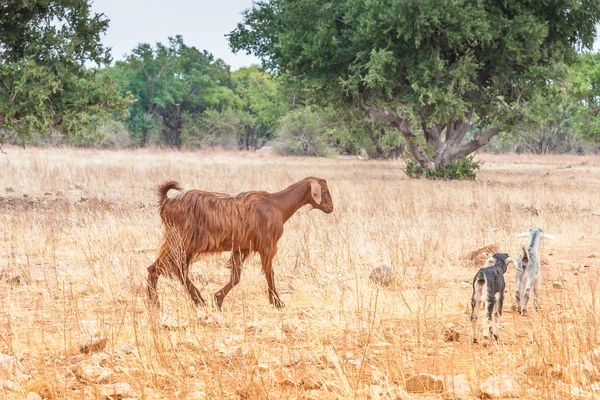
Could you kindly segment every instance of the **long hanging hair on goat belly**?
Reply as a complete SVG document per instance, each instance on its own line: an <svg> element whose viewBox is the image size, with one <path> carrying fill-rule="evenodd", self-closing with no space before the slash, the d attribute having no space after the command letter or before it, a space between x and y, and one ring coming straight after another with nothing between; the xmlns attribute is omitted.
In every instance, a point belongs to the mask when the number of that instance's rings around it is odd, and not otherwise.
<svg viewBox="0 0 600 400"><path fill-rule="evenodd" d="M161 246L161 250L165 250L177 254L168 254L169 258L184 256L186 264L193 261L202 253L230 251L237 249L259 249L274 245L283 232L282 227L275 226L269 218L259 221L257 217L261 215L260 208L264 203L267 192L246 192L234 195L197 190L182 191L181 187L175 182L167 182L159 187L159 212L166 229L164 240L169 246ZM164 267L163 272L177 276L179 271ZM181 191L170 199L166 194L172 189ZM180 266L180 262L174 262L173 266Z"/></svg>

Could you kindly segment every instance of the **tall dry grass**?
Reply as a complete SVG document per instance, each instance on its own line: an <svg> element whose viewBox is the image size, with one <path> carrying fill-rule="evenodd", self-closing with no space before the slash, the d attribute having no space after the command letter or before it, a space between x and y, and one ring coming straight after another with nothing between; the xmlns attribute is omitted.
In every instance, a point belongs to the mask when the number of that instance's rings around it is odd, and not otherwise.
<svg viewBox="0 0 600 400"><path fill-rule="evenodd" d="M598 259L588 257L600 243L600 159L596 157L488 155L476 182L437 182L408 180L401 171L402 162L361 161L349 158L314 159L261 156L251 153L28 149L8 148L0 158L0 268L22 275L23 283L0 282L0 352L18 356L30 380L43 379L55 398L95 398L103 383L130 382L137 398L303 398L318 389L341 398L398 398L405 377L418 372L442 375L464 374L475 388L489 376L498 372L520 370L525 377L524 398L564 398L549 371L554 365L564 366L598 346ZM178 282L160 278L161 314L152 316L145 298L146 267L152 262L162 234L155 203L155 186L172 178L186 187L234 193L252 189L276 191L310 174L327 179L336 209L330 216L304 207L287 223L274 264L276 284L287 307L280 311L270 307L257 256L245 263L241 283L227 296L221 313L195 308ZM521 242L515 235L536 226L557 237L542 244L542 311L527 318L511 314L514 268L507 273L508 290L499 342L471 346L468 317L471 290L468 286L477 268L463 259L470 251L492 243L516 258ZM229 271L223 267L228 255L206 257L192 267L193 278L206 299L227 282ZM393 287L378 288L367 280L371 269L382 262L391 266L396 274ZM95 335L109 338L104 353L79 355L78 343ZM451 322L461 334L458 342L444 342L443 328ZM106 377L83 379L77 365L105 371ZM0 398L24 398L26 382L0 394ZM563 281L565 289L553 289L553 281Z"/></svg>

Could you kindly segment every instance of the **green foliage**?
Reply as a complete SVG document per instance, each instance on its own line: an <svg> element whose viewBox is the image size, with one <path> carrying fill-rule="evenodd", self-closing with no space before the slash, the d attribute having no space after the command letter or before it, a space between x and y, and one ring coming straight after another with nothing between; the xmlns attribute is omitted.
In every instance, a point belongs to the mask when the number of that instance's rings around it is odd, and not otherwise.
<svg viewBox="0 0 600 400"><path fill-rule="evenodd" d="M126 121L127 125L140 139L140 145L146 144L148 133L153 129L159 128L167 145L179 148L183 145L182 135L185 125L191 121L197 121L207 109L223 110L240 105L240 98L234 93L229 68L221 59L215 59L210 53L185 45L181 36L169 39L169 46L157 42L155 49L148 44L139 44L123 62L118 62L112 73L124 82L121 89L123 93L131 93L136 100L130 110L130 116Z"/></svg>
<svg viewBox="0 0 600 400"><path fill-rule="evenodd" d="M0 142L11 138L22 143L26 142L32 133L59 129L70 135L76 135L99 120L116 114L124 115L127 99L116 90L113 80L99 71L84 68L84 63L90 61L100 65L110 61L109 51L100 43L100 35L106 31L109 19L100 14L90 14L90 0L17 0L2 4L0 16L0 123L1 131Z"/></svg>
<svg viewBox="0 0 600 400"><path fill-rule="evenodd" d="M278 121L288 109L285 97L279 84L270 74L262 72L256 67L240 68L232 74L232 78L235 92L241 100L241 111L247 114L247 118L240 118L242 131L240 143L244 148L256 147L275 136Z"/></svg>
<svg viewBox="0 0 600 400"><path fill-rule="evenodd" d="M321 156L321 157L328 156L331 152L326 143L327 125L326 120L327 116L322 113L307 107L291 111L282 118L280 122L280 129L278 139L274 144L275 150L284 155Z"/></svg>
<svg viewBox="0 0 600 400"><path fill-rule="evenodd" d="M415 161L409 160L406 164L404 171L410 178L420 178L424 177L428 179L459 180L472 180L476 178L476 173L480 168L480 163L474 160L474 156L465 156L453 162L448 163L438 170L433 171L425 168Z"/></svg>
<svg viewBox="0 0 600 400"><path fill-rule="evenodd" d="M366 2L362 0L327 1L321 0L273 0L256 2L244 15L244 20L229 36L233 50L245 50L262 58L265 67L297 83L312 101L341 106L356 105L403 135L410 153L419 164L431 170L436 170L484 146L498 133L512 129L526 114L528 102L553 90L552 83L560 78L564 69L557 66L572 63L576 58L576 48L592 48L595 36L595 27L600 18L600 0L572 0L529 2L514 0L499 2L472 0L374 0ZM469 140L465 138L468 132L474 133Z"/></svg>
<svg viewBox="0 0 600 400"><path fill-rule="evenodd" d="M577 63L573 65L569 75L571 87L569 92L573 113L573 122L576 128L583 137L600 144L600 53L585 53L580 56Z"/></svg>

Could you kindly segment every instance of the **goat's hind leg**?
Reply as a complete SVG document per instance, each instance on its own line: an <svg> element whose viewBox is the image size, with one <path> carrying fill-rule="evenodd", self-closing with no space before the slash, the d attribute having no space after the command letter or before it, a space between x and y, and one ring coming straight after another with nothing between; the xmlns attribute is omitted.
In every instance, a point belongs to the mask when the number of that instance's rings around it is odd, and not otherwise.
<svg viewBox="0 0 600 400"><path fill-rule="evenodd" d="M471 321L472 335L473 339L473 343L479 343L479 334L478 336L479 331L477 328L479 317L479 312L481 301L480 294L478 297L477 293L473 293L471 304L472 306Z"/></svg>
<svg viewBox="0 0 600 400"><path fill-rule="evenodd" d="M515 286L515 305L511 308L514 310L518 313L522 312L521 311L521 299L523 290L524 278L524 270L522 269L517 269L516 271Z"/></svg>
<svg viewBox="0 0 600 400"><path fill-rule="evenodd" d="M157 307L159 306L159 302L157 294L157 283L160 272L157 266L158 260L151 265L147 268L148 272L147 285L148 283L148 297L150 302L153 306Z"/></svg>
<svg viewBox="0 0 600 400"><path fill-rule="evenodd" d="M493 308L492 319L491 333L494 340L498 340L500 327L502 310L503 304L503 293L497 293L495 296L495 300Z"/></svg>
<svg viewBox="0 0 600 400"><path fill-rule="evenodd" d="M531 295L532 287L532 281L529 277L528 279L527 277L523 294L523 298L521 304L521 315L527 317L528 313L527 309L529 300Z"/></svg>

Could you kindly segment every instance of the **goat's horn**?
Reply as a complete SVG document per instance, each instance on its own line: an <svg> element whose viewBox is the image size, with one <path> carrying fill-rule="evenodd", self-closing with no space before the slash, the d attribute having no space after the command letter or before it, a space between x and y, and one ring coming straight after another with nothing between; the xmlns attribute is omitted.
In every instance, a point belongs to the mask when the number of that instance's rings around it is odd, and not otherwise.
<svg viewBox="0 0 600 400"><path fill-rule="evenodd" d="M516 267L517 265L517 263L513 258L509 257L505 259L505 264L507 265L512 262Z"/></svg>
<svg viewBox="0 0 600 400"><path fill-rule="evenodd" d="M491 257L487 259L485 263L485 266L488 267L490 262L491 262L492 265L495 264L496 260L492 257Z"/></svg>
<svg viewBox="0 0 600 400"><path fill-rule="evenodd" d="M523 237L527 237L529 236L529 232L526 232L522 233L516 236L518 238Z"/></svg>
<svg viewBox="0 0 600 400"><path fill-rule="evenodd" d="M548 234L542 233L542 238L547 239L554 239L554 236Z"/></svg>

